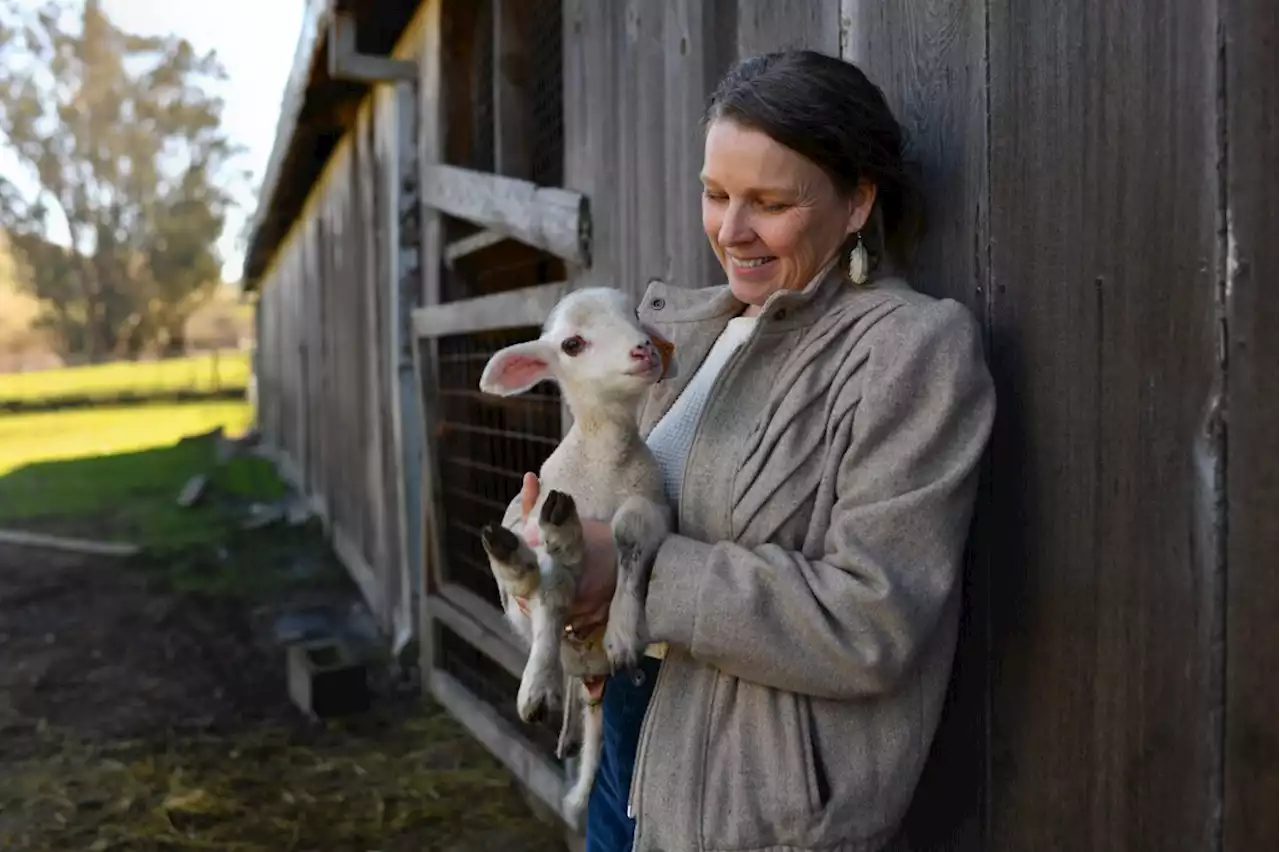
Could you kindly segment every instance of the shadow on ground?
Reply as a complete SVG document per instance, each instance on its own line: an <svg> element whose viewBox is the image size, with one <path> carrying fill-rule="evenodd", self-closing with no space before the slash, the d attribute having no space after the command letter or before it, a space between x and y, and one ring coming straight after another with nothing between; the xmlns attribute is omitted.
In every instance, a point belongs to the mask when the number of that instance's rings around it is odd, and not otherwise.
<svg viewBox="0 0 1280 852"><path fill-rule="evenodd" d="M341 850L550 850L563 848L559 831L534 819L506 772L445 713L420 695L415 671L375 660L370 681L374 697L372 711L337 721L309 721L288 701L282 640L287 632L324 622L358 640L372 638L357 597L314 521L292 525L284 520L244 530L253 503L288 496L262 460L248 457L220 466L196 507L175 510L174 496L191 474L210 467L217 439L209 437L131 456L55 463L45 476L36 465L0 478L0 524L68 535L123 538L143 545L140 556L118 558L0 545L0 849L31 850ZM56 492L74 484L90 490L61 502Z"/></svg>

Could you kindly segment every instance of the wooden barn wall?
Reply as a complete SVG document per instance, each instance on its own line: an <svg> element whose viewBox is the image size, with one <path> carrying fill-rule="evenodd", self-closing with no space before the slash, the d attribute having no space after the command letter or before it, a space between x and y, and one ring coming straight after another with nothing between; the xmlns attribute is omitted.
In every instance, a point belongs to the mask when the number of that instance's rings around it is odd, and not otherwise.
<svg viewBox="0 0 1280 852"><path fill-rule="evenodd" d="M1053 837L1101 850L1213 848L1220 825L1220 741L1221 519L1216 516L1223 452L1216 317L1219 280L1216 20L1213 4L1184 0L1174 3L1139 2L1101 9L1101 21L1075 6L993 9L990 19L991 279L997 289L989 303L993 361L1008 408L995 444L991 509L1013 523L992 545L991 748L988 837L1006 847L1023 847Z"/></svg>
<svg viewBox="0 0 1280 852"><path fill-rule="evenodd" d="M563 0L564 186L589 198L593 253L588 268L568 267L572 283L614 285L638 296L653 277L696 288L723 280L701 231L697 176L703 150L697 125L712 85L736 58L781 47L807 46L855 61L881 86L903 126L928 199L929 229L910 277L918 290L964 302L982 324L999 396L998 421L982 482L964 580L966 607L946 712L905 831L914 850L1242 850L1275 847L1275 821L1265 810L1276 797L1276 609L1275 316L1276 137L1272 80L1261 59L1274 54L1276 9L1253 0L1031 4L934 0L896 4L857 0ZM464 617L442 602L437 611L481 655L516 673L520 663L489 612ZM487 715L473 727L513 765L530 766L535 751L496 745L522 732ZM423 66L423 113L448 120L438 65ZM444 251L443 217L427 210L423 224L428 259ZM419 141L423 162L445 162L444 127ZM441 302L440 263L424 264L427 305ZM443 679L439 691L462 708L456 680Z"/></svg>
<svg viewBox="0 0 1280 852"><path fill-rule="evenodd" d="M409 560L421 547L417 483L422 439L414 390L409 310L421 300L420 233L415 182L416 87L405 83L374 86L360 107L355 125L335 150L310 195L303 212L280 247L260 286L264 336L260 357L259 419L263 437L286 473L305 492L325 522L336 549L380 623L398 648L415 633L414 581L419 573ZM415 45L416 31L405 42Z"/></svg>
<svg viewBox="0 0 1280 852"><path fill-rule="evenodd" d="M1259 0L1224 0L1221 11L1223 120L1225 209L1219 221L1224 331L1223 350L1227 366L1223 388L1227 453L1224 488L1217 508L1225 516L1226 534L1219 543L1226 568L1221 646L1225 654L1225 700L1220 714L1224 732L1222 797L1224 813L1221 841L1227 851L1277 848L1277 823L1272 811L1277 798L1277 395L1277 150L1277 77L1272 73L1278 40L1276 4Z"/></svg>

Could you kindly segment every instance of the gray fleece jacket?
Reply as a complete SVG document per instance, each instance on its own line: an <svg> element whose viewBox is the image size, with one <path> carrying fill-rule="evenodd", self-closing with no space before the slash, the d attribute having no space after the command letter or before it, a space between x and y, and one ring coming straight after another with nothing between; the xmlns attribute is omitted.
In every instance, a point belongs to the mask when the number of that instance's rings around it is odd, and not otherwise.
<svg viewBox="0 0 1280 852"><path fill-rule="evenodd" d="M996 402L976 322L962 305L917 294L897 278L856 289L836 269L801 290L771 296L751 336L725 366L704 409L686 463L677 528L656 557L646 608L652 639L669 643L641 735L629 805L637 821L635 852L697 850L810 850L868 852L886 847L913 795L941 710L957 634L962 556L974 499L979 465L991 428ZM639 317L675 343L680 377L654 386L640 415L646 436L694 374L728 320L744 308L726 288L684 289L655 281L639 304Z"/></svg>

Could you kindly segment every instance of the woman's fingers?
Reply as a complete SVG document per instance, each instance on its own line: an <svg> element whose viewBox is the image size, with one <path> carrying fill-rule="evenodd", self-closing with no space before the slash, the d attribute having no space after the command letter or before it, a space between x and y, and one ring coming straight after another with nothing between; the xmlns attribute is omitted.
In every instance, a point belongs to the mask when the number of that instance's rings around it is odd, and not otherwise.
<svg viewBox="0 0 1280 852"><path fill-rule="evenodd" d="M575 611L572 607L566 621L574 632L581 635L586 635L607 623L610 601L607 600L601 604L591 609L584 611Z"/></svg>
<svg viewBox="0 0 1280 852"><path fill-rule="evenodd" d="M521 495L521 503L522 521L527 521L538 498L540 485L538 478L534 473L526 472L523 477Z"/></svg>

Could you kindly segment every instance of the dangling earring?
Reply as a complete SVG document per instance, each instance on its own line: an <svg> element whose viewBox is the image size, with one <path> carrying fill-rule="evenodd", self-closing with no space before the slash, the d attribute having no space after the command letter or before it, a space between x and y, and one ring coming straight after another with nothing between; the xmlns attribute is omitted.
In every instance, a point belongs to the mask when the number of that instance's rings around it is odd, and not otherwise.
<svg viewBox="0 0 1280 852"><path fill-rule="evenodd" d="M848 259L849 276L854 284L863 284L867 280L869 261L868 254L862 240L860 232L858 232L856 244L849 254Z"/></svg>

